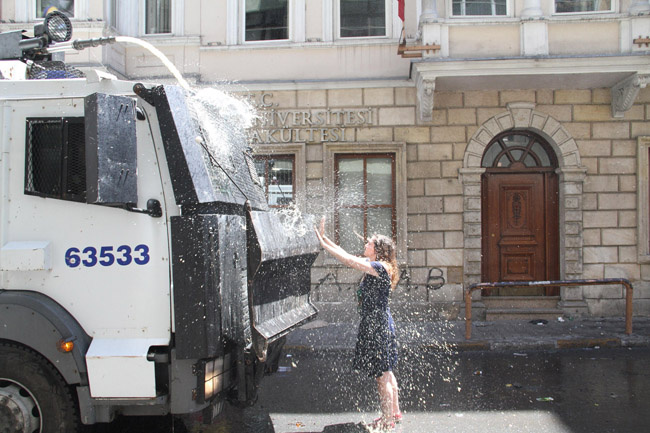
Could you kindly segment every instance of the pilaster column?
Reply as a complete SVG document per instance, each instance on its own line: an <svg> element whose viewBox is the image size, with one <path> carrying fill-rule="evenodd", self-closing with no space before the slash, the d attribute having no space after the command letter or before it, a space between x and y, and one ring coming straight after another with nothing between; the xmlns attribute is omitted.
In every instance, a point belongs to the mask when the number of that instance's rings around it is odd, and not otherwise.
<svg viewBox="0 0 650 433"><path fill-rule="evenodd" d="M649 14L650 12L650 1L648 0L638 0L633 2L629 9L630 16L631 15L638 15Z"/></svg>
<svg viewBox="0 0 650 433"><path fill-rule="evenodd" d="M435 22L438 18L437 5L436 0L422 0L422 13L420 18L420 22L422 23Z"/></svg>
<svg viewBox="0 0 650 433"><path fill-rule="evenodd" d="M521 13L521 18L535 18L543 16L543 12L541 8L541 0L524 0L524 8Z"/></svg>

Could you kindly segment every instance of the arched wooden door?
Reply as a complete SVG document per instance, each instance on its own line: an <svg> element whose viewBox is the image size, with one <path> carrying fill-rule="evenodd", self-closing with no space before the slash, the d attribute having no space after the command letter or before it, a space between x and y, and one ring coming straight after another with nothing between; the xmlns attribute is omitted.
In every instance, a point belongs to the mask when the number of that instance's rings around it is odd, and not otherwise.
<svg viewBox="0 0 650 433"><path fill-rule="evenodd" d="M540 137L528 131L510 131L497 136L486 148L482 163L486 170L482 179L482 281L487 282L512 281L543 281L559 279L559 221L557 163L553 149ZM558 288L531 287L523 289L494 289L484 295L558 295Z"/></svg>

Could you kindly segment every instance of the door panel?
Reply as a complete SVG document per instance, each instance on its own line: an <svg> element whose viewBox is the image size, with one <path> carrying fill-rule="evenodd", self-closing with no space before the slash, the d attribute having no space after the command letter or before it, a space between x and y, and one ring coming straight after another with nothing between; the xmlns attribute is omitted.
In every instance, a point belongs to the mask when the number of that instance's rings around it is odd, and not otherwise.
<svg viewBox="0 0 650 433"><path fill-rule="evenodd" d="M548 179L555 176L553 172L511 173L487 173L483 177L483 257L482 280L488 282L511 281L535 281L557 279L557 183ZM510 295L546 295L554 294L554 290L541 287L530 288L496 289L487 294Z"/></svg>

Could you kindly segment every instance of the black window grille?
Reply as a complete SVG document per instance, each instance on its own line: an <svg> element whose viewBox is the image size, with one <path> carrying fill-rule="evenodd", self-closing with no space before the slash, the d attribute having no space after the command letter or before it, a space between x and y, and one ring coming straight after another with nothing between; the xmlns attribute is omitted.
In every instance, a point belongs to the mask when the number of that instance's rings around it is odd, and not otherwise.
<svg viewBox="0 0 650 433"><path fill-rule="evenodd" d="M26 143L25 194L75 201L85 202L86 196L85 134L84 118L27 118Z"/></svg>

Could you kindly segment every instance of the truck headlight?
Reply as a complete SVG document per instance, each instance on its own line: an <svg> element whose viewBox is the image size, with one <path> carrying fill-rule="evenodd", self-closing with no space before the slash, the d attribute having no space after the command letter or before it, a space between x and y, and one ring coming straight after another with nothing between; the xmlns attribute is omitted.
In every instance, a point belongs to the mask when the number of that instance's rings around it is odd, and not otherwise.
<svg viewBox="0 0 650 433"><path fill-rule="evenodd" d="M230 353L223 357L209 360L201 360L198 365L198 372L197 376L199 380L197 389L199 392L199 402L207 402L228 387L226 370L230 369ZM202 390L203 395L200 395Z"/></svg>

